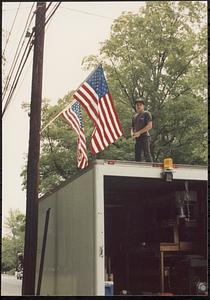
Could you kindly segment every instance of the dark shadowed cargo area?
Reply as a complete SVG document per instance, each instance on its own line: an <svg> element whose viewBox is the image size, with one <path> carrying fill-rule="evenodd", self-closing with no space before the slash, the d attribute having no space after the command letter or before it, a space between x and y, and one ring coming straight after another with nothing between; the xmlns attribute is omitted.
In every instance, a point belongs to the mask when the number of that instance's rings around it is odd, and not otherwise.
<svg viewBox="0 0 210 300"><path fill-rule="evenodd" d="M105 226L105 280L113 283L114 295L128 294L133 295L199 295L206 287L207 277L207 181L181 180L174 180L168 183L162 179L155 179L119 176L104 176L104 204Z"/></svg>

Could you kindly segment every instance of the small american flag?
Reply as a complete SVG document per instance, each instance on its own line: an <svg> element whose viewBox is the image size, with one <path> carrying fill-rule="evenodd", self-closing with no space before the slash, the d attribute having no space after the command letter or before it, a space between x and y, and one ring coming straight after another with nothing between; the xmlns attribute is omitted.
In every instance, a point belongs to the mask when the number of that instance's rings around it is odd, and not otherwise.
<svg viewBox="0 0 210 300"><path fill-rule="evenodd" d="M86 140L84 132L84 126L79 102L74 100L71 105L66 108L62 113L61 115L64 120L74 129L78 137L77 142L78 145L77 150L77 156L78 168L82 168L81 169L85 168L88 164L88 160L86 146Z"/></svg>
<svg viewBox="0 0 210 300"><path fill-rule="evenodd" d="M81 103L84 108L95 125L92 135L91 140L91 152L95 154L103 150L111 144L115 142L123 133L122 127L119 120L118 116L114 107L112 97L108 89L108 87L101 64L88 78L79 88L74 94L73 97Z"/></svg>

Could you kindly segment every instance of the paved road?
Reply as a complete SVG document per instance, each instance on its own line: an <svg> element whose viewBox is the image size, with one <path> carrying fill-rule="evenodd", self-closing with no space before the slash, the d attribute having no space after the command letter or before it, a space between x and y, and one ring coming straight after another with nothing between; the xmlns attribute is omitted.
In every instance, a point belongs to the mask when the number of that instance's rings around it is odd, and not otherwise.
<svg viewBox="0 0 210 300"><path fill-rule="evenodd" d="M16 279L16 277L14 276L3 274L1 274L1 295L4 296L11 296L9 295L16 296L20 296L21 294L22 284L22 280Z"/></svg>

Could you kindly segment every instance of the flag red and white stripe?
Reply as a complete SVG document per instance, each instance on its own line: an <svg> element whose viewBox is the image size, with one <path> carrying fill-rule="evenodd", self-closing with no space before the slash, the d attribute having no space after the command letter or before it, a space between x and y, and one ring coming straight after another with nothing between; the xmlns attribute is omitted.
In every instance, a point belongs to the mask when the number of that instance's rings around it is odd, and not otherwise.
<svg viewBox="0 0 210 300"><path fill-rule="evenodd" d="M108 86L104 74L101 64L91 75L79 88L74 94L73 97L78 101L79 101L88 114L90 118L93 122L95 126L92 134L91 141L91 152L95 154L103 150L116 141L122 136L123 132L118 116L113 103L112 97L108 89Z"/></svg>
<svg viewBox="0 0 210 300"><path fill-rule="evenodd" d="M88 164L88 160L86 146L86 140L84 131L84 127L80 108L80 104L79 102L74 100L71 105L66 108L61 114L62 118L73 128L76 133L78 137L77 142L77 158L78 168L82 168L81 169L85 168Z"/></svg>

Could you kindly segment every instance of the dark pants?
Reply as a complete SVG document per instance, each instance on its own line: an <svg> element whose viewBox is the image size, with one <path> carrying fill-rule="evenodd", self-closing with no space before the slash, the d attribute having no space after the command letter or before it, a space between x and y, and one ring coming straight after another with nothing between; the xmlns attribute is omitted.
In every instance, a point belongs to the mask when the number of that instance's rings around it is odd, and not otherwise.
<svg viewBox="0 0 210 300"><path fill-rule="evenodd" d="M142 151L144 152L145 161L148 162L152 162L152 157L150 151L150 145L151 137L149 136L139 136L141 137L136 139L135 150L135 161L141 161Z"/></svg>

